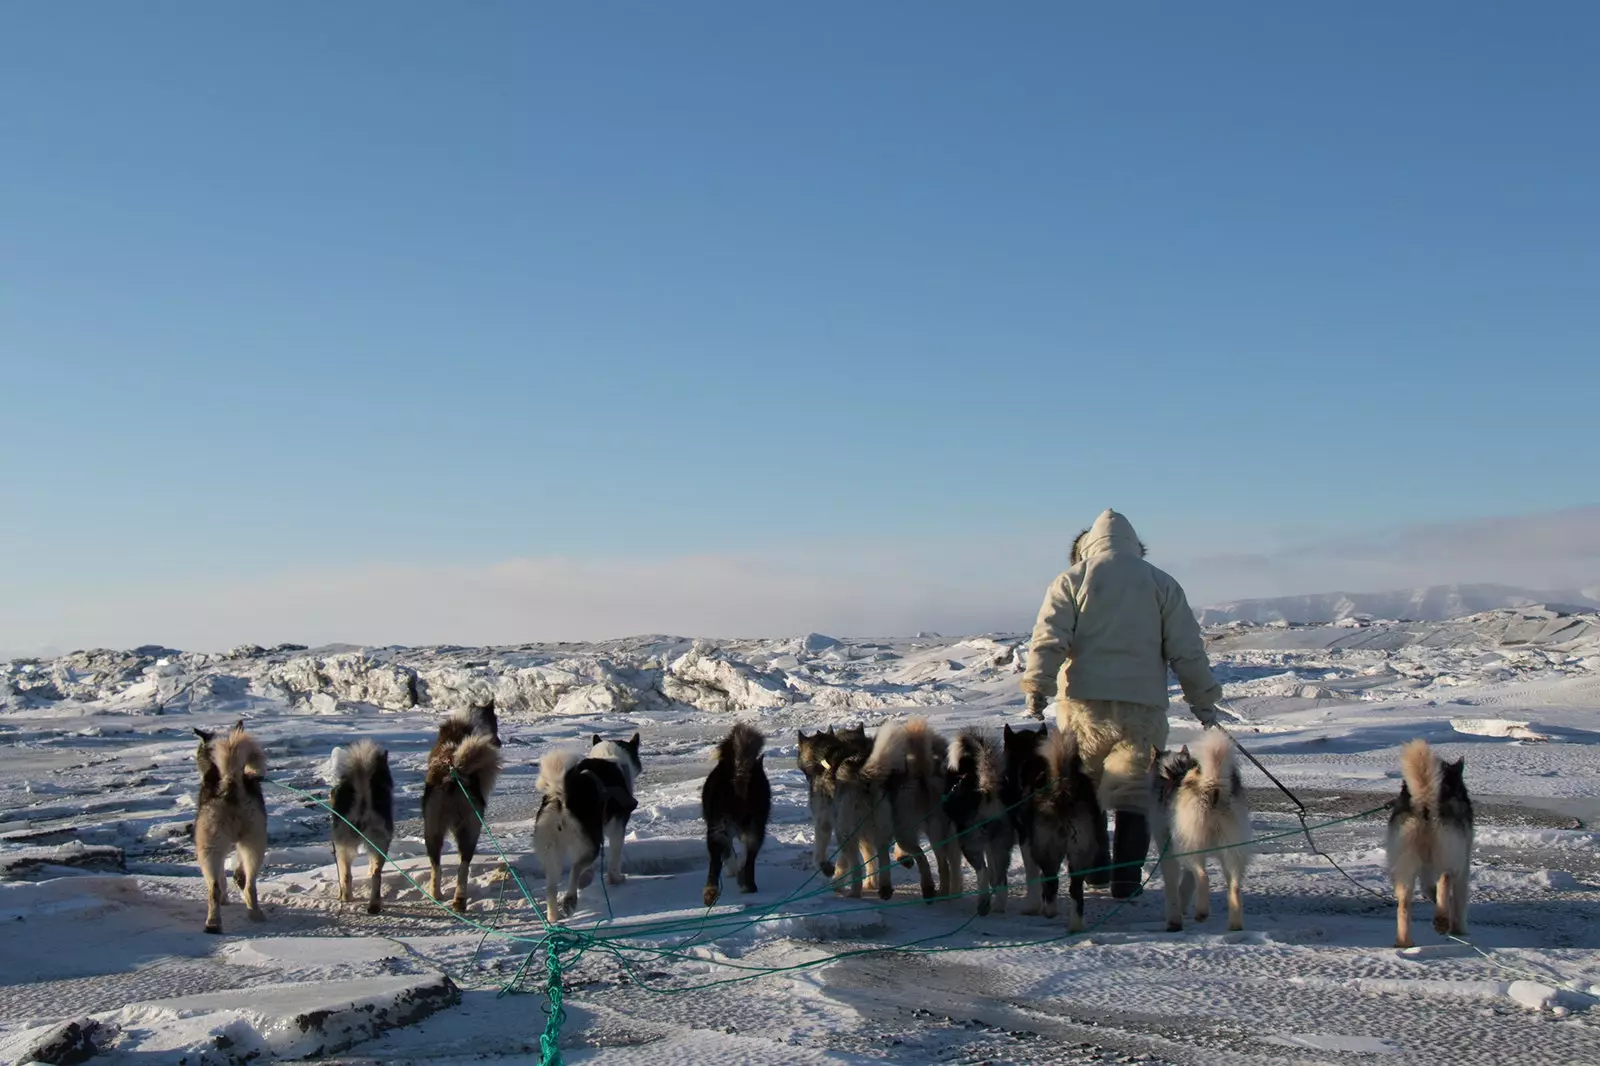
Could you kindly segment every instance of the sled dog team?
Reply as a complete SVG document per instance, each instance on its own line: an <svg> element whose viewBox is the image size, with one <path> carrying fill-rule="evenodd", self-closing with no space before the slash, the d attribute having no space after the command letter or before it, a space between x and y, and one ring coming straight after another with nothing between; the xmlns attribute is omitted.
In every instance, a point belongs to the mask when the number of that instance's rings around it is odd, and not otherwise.
<svg viewBox="0 0 1600 1066"><path fill-rule="evenodd" d="M1071 731L1004 727L1000 735L969 728L948 740L914 717L868 734L862 726L798 734L798 764L808 785L816 867L843 895L892 897L894 865L916 868L924 899L965 895L963 858L976 875L976 912L1006 911L1012 852L1019 848L1026 877L1023 913L1056 916L1063 865L1068 879L1070 930L1084 927L1084 884L1106 882L1106 819ZM1250 850L1250 810L1228 735L1209 729L1194 751L1151 749L1140 792L1158 848L1168 930L1179 931L1192 905L1196 922L1210 917L1207 856L1215 854L1224 875L1230 930L1243 929L1243 882ZM622 850L642 766L638 733L623 742L594 736L587 752L553 751L540 760L533 846L547 880L547 918L554 924L571 915L604 847L607 883L622 884ZM1387 855L1398 903L1396 947L1411 947L1410 913L1417 882L1435 906L1434 929L1464 936L1474 823L1460 760L1447 763L1416 739L1400 755L1403 782L1388 825ZM236 851L234 876L252 920L262 920L256 885L266 852L265 752L240 723L224 735L197 730L200 787L195 824L196 852L207 890L206 933L219 933L227 890L224 860ZM492 705L458 712L441 724L426 764L422 809L432 897L442 901L441 861L444 837L453 837L459 862L452 907L466 910L469 872L487 805L502 765L498 724ZM720 741L701 793L709 864L702 902L715 905L726 873L744 893L756 892L756 865L773 803L760 730L741 722ZM340 901L353 901L352 868L359 849L370 841L368 913L381 913L383 863L393 837L393 783L386 751L368 739L334 750L327 768Z"/></svg>

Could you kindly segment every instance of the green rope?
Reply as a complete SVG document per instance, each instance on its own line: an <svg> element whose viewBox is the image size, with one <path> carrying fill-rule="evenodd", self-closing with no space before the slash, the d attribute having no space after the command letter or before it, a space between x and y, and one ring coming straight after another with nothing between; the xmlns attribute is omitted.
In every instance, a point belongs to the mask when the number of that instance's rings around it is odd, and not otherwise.
<svg viewBox="0 0 1600 1066"><path fill-rule="evenodd" d="M264 779L270 784L325 809L354 829L371 851L395 867L420 894L453 919L483 934L473 958L475 964L488 937L531 946L512 977L501 984L497 997L516 993L534 957L543 950L545 967L544 989L546 1024L540 1039L542 1066L560 1066L559 1034L567 1016L564 1007L564 973L595 949L614 960L630 983L653 994L674 995L751 981L776 974L799 972L848 958L887 953L929 954L962 951L1011 949L1042 946L1100 930L1144 891L1164 860L1204 855L1358 820L1388 808L1388 804L1314 825L1263 836L1238 845L1227 845L1168 855L1169 839L1134 893L1081 930L1029 940L979 945L933 945L963 932L979 917L974 913L952 929L898 944L880 945L833 953L783 967L751 966L689 954L684 950L715 928L722 938L762 923L919 906L976 895L977 889L924 899L874 902L817 911L791 911L789 907L860 882L867 876L868 864L863 861L821 887L805 891L820 871L815 869L783 898L755 911L715 915L710 907L698 918L610 926L603 935L594 930L616 919L605 889L608 916L590 930L573 930L551 924L476 804L468 801L509 876L544 928L538 936L523 935L475 920L434 899L403 867L319 796L285 783ZM706 962L740 972L734 976L686 986L656 986L640 974L633 955L663 960ZM994 816L929 845L934 853L990 821L1006 817L1029 796ZM1079 877L1145 863L1141 858L1068 873ZM671 936L681 932L690 934L676 945L656 946L637 942L637 938ZM1059 875L1023 881L1024 888L1059 879ZM497 918L505 913L503 880L495 912ZM452 770L452 776L465 796L467 787ZM844 845L839 846L831 854L835 859Z"/></svg>

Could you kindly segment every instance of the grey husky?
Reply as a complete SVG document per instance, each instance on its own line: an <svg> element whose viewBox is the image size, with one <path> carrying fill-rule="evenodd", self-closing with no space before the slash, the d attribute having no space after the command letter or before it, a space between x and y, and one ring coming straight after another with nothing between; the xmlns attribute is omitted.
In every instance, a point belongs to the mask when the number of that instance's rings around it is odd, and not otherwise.
<svg viewBox="0 0 1600 1066"><path fill-rule="evenodd" d="M1389 821L1386 853L1398 902L1396 948L1413 947L1410 926L1411 904L1419 876L1428 897L1436 904L1432 927L1440 934L1466 936L1470 865L1474 839L1473 809L1464 781L1464 758L1447 763L1435 755L1424 740L1416 739L1407 744L1400 755L1403 783Z"/></svg>

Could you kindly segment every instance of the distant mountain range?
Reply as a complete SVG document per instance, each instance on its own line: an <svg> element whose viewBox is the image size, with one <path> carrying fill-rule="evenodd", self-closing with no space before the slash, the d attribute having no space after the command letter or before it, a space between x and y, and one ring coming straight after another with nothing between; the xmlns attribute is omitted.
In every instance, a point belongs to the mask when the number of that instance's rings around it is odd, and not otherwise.
<svg viewBox="0 0 1600 1066"><path fill-rule="evenodd" d="M1265 623L1326 624L1357 616L1420 621L1440 621L1502 608L1538 605L1566 606L1588 610L1600 610L1600 585L1576 590L1545 591L1490 584L1465 584L1371 593L1332 592L1300 596L1243 600L1200 608L1196 613L1203 626L1234 622Z"/></svg>

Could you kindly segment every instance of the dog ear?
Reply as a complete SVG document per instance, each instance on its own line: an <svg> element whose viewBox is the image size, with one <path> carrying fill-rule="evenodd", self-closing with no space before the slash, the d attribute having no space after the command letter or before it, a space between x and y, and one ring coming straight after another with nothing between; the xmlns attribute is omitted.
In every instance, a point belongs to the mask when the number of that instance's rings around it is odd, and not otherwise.
<svg viewBox="0 0 1600 1066"><path fill-rule="evenodd" d="M214 739L214 733L197 727L192 727L192 731L201 741L209 742Z"/></svg>
<svg viewBox="0 0 1600 1066"><path fill-rule="evenodd" d="M636 754L640 746L641 740L640 734L637 731L626 744L625 746L632 748Z"/></svg>
<svg viewBox="0 0 1600 1066"><path fill-rule="evenodd" d="M1004 737L1009 738L1014 735L1012 728L1009 724L1004 724Z"/></svg>
<svg viewBox="0 0 1600 1066"><path fill-rule="evenodd" d="M597 734L592 735L591 746L598 746L603 742L601 736Z"/></svg>
<svg viewBox="0 0 1600 1066"><path fill-rule="evenodd" d="M1152 769L1156 767L1160 760L1162 753L1159 747L1151 745L1151 757L1148 765Z"/></svg>
<svg viewBox="0 0 1600 1066"><path fill-rule="evenodd" d="M1181 747L1179 754L1183 756L1189 756L1189 750L1186 744Z"/></svg>

